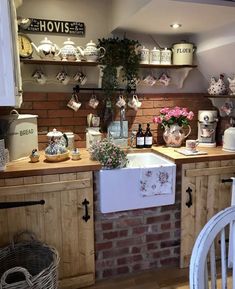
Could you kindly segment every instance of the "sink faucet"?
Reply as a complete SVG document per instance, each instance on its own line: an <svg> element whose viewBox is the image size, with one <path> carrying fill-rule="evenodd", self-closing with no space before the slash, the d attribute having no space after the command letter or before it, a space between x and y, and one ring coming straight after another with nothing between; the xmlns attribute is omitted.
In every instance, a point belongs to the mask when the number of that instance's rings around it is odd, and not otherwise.
<svg viewBox="0 0 235 289"><path fill-rule="evenodd" d="M120 109L120 138L121 138L125 137L123 135L123 122L125 119L125 108L123 105Z"/></svg>

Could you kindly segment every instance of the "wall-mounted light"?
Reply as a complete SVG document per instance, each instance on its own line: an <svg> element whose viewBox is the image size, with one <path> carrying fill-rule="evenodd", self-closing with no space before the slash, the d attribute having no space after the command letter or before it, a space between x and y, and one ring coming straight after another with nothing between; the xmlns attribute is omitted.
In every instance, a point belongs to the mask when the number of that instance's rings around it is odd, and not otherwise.
<svg viewBox="0 0 235 289"><path fill-rule="evenodd" d="M170 27L174 28L172 29L177 29L181 27L182 25L178 23L173 23L175 24L171 24Z"/></svg>

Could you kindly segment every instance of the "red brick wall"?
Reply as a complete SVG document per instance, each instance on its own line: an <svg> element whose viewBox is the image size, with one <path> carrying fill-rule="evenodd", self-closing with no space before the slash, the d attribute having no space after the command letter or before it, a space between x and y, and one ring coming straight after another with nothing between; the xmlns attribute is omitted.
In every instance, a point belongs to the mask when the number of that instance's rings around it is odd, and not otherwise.
<svg viewBox="0 0 235 289"><path fill-rule="evenodd" d="M25 113L36 114L39 116L38 121L39 143L39 149L44 149L47 143L47 139L46 135L48 131L52 130L54 127L63 132L70 131L74 132L77 138L75 138L77 147L85 147L85 130L87 125L86 120L87 114L91 113L102 114L103 102L103 97L101 94L97 96L101 103L96 110L89 107L88 102L91 94L80 94L80 100L82 104L81 108L76 112L66 106L71 96L69 93L45 93L25 92L23 97L24 101L22 106L19 110L20 113ZM159 127L157 130L157 125L151 123L154 115L158 115L161 108L167 106L172 107L176 105L190 108L195 114L195 119L191 122L192 132L190 137L195 138L197 137L197 111L200 109L208 109L212 108L210 101L201 94L176 94L153 94L139 95L139 97L142 102L142 107L136 112L128 107L126 114L126 118L129 123L129 130L137 129L138 123L142 123L144 130L149 121L154 137L154 143L163 144L162 136L163 130ZM0 110L0 114L7 114L10 110L5 108ZM116 119L119 119L119 113L115 106L115 99L113 99L114 107L116 111Z"/></svg>

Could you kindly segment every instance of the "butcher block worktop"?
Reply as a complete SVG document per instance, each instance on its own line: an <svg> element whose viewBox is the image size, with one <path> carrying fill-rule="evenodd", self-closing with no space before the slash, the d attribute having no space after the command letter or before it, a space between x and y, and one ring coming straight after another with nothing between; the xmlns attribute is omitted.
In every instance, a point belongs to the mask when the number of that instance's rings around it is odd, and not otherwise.
<svg viewBox="0 0 235 289"><path fill-rule="evenodd" d="M44 152L40 152L40 157L39 162L34 163L30 162L30 158L23 158L23 159L11 162L7 166L5 172L0 172L0 178L13 177L30 176L37 175L63 173L78 172L93 171L101 169L101 165L96 161L91 160L89 153L86 149L80 149L81 159L79 160L72 160L71 158L64 161L58 162L48 162L45 158Z"/></svg>
<svg viewBox="0 0 235 289"><path fill-rule="evenodd" d="M198 162L213 161L227 160L231 159L235 159L235 152L227 152L222 150L222 147L208 148L198 148L198 150L203 151L209 153L204 155L200 155L186 156L175 151L177 149L163 146L153 146L152 150L157 153L173 161L177 164L190 163Z"/></svg>
<svg viewBox="0 0 235 289"><path fill-rule="evenodd" d="M91 160L89 153L86 149L80 149L81 159L76 161L69 159L64 161L58 162L49 162L45 160L44 152L40 152L40 158L39 162L35 163L31 163L29 158L25 158L21 160L10 162L7 166L5 171L0 173L0 178L13 177L30 176L35 175L63 173L75 172L96 171L101 169L101 165L96 161ZM209 153L205 155L185 156L175 151L175 148L173 148L162 146L153 146L152 149L131 149L127 151L128 153L137 152L149 152L150 150L163 156L171 160L177 164L189 163L205 161L226 160L231 159L235 159L235 153L227 152L223 151L222 147L210 148L201 148L199 149Z"/></svg>

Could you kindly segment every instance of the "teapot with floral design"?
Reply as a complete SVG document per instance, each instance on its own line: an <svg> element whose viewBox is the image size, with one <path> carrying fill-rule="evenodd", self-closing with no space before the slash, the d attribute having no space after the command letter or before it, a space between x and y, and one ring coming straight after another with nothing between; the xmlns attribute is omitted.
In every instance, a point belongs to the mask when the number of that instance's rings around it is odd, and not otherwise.
<svg viewBox="0 0 235 289"><path fill-rule="evenodd" d="M105 54L106 51L105 48L101 47L97 48L96 44L91 40L90 42L86 44L86 48L84 50L82 47L78 46L77 48L80 53L86 60L86 61L91 62L95 62L99 59L97 58L102 58Z"/></svg>

